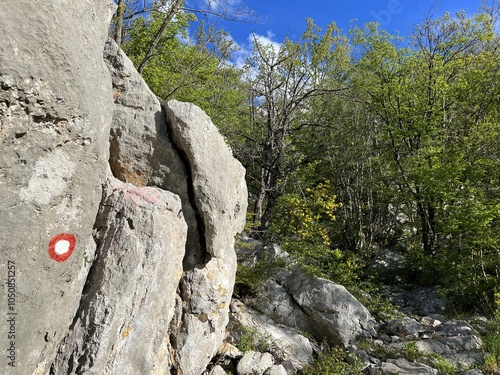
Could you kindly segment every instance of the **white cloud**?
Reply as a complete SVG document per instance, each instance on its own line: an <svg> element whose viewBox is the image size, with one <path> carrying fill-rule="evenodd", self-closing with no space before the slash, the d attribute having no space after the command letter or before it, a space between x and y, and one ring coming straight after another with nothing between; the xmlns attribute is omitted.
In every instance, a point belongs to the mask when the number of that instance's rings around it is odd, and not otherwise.
<svg viewBox="0 0 500 375"><path fill-rule="evenodd" d="M254 52L255 42L259 43L261 45L266 48L271 48L276 55L278 53L282 45L283 44L272 39L276 36L269 30L265 35L252 33L253 34L249 34L245 42L241 43L237 41L230 35L228 35L228 39L232 41L236 45L237 49L233 54L232 59L232 63L238 68L242 68L246 64L246 60L251 57Z"/></svg>
<svg viewBox="0 0 500 375"><path fill-rule="evenodd" d="M271 47L275 53L278 53L281 47L282 43L272 40L276 36L271 31L267 31L266 35L252 34L251 33L248 37L248 42L253 46L256 42L265 47Z"/></svg>
<svg viewBox="0 0 500 375"><path fill-rule="evenodd" d="M199 1L200 7L204 7L212 11L216 12L231 13L236 11L242 4L242 0L203 0Z"/></svg>

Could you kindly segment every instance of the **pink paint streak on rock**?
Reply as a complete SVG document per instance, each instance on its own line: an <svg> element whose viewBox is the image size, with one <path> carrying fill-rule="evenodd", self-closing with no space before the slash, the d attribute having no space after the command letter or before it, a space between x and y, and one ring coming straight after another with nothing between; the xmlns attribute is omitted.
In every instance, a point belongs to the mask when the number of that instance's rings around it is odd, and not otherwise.
<svg viewBox="0 0 500 375"><path fill-rule="evenodd" d="M113 184L113 189L121 191L125 200L129 201L134 206L146 208L150 208L156 204L160 198L160 194L157 188L153 187L136 187L130 184L125 183L115 180Z"/></svg>

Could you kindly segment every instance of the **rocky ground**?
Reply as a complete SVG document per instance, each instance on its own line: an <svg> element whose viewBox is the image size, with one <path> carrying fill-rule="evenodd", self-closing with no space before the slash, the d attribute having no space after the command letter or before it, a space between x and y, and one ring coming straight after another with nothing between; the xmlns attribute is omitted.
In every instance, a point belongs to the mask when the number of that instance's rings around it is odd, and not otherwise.
<svg viewBox="0 0 500 375"><path fill-rule="evenodd" d="M480 369L483 362L483 355L481 334L485 333L486 319L478 317L468 320L447 319L443 315L447 301L435 291L429 288L419 288L412 291L381 289L398 308L391 317L377 320L344 287L324 279L308 276L292 266L281 270L265 281L254 296L240 299L233 299L230 310L230 323L226 340L207 370L206 374L271 375L300 373L308 366L312 366L326 341L345 349L345 360L364 374L430 374L459 374L478 375L483 373ZM275 245L266 247L248 238L237 251L240 264L250 265L265 257L291 259Z"/></svg>

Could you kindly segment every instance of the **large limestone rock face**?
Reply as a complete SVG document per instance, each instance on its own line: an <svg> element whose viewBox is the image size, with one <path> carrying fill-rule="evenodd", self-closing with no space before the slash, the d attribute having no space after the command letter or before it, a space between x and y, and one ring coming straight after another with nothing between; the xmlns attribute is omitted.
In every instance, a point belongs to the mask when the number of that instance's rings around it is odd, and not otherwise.
<svg viewBox="0 0 500 375"><path fill-rule="evenodd" d="M115 103L110 138L110 166L114 176L120 180L140 186L155 186L178 194L181 198L184 217L188 224L189 233L187 247L190 251L189 258L201 257L200 243L203 239L199 232L198 219L199 215L192 202L189 167L180 157L176 145L172 143L168 135L168 131L166 113L157 97L153 94L128 58L118 47L114 41L110 40L106 44L104 54L105 60L111 74L113 83ZM193 262L197 265L199 259Z"/></svg>
<svg viewBox="0 0 500 375"><path fill-rule="evenodd" d="M111 41L104 47L108 25L114 6L111 0L7 1L0 14L0 31L9 36L0 46L0 184L2 191L0 198L0 276L9 278L6 290L12 290L12 302L2 293L0 312L3 317L11 317L10 331L1 330L0 345L12 356L11 365L3 359L0 365L0 373L27 374L201 374L224 338L236 268L233 236L243 228L247 196L243 167L236 161L215 127L203 111L193 105L182 103L161 103L148 88L131 63Z"/></svg>
<svg viewBox="0 0 500 375"><path fill-rule="evenodd" d="M234 159L230 150L208 116L199 108L191 104L174 101L162 104L147 87L129 60L111 41L106 45L105 57L113 79L115 108L111 130L111 149L110 162L114 175L119 179L142 186L155 186L178 194L182 202L182 211L188 226L188 232L183 263L184 271L179 290L177 313L171 325L171 341L174 367L186 374L197 374L202 372L219 347L224 337L224 330L228 322L228 310L233 289L236 269L236 259L234 251L234 235L243 229L247 204L247 192L244 177L245 171L239 162Z"/></svg>
<svg viewBox="0 0 500 375"><path fill-rule="evenodd" d="M113 40L108 40L105 46L104 57L113 81L113 96L115 100L110 140L111 146L110 164L113 174L119 179L138 186L157 186L167 190L176 190L177 195L188 197L187 172L184 164L167 134L166 115L158 98L153 94L128 58L119 48Z"/></svg>
<svg viewBox="0 0 500 375"><path fill-rule="evenodd" d="M202 240L196 249L186 249L185 270L181 283L182 312L176 321L174 335L178 367L188 374L201 373L210 359L216 352L224 337L224 330L229 321L228 314L235 278L237 263L234 248L234 235L243 230L247 205L247 191L244 177L245 171L239 162L233 158L230 150L208 116L199 108L190 104L173 101L166 103L169 132L190 172L189 177L191 184L191 202L197 214L198 231Z"/></svg>
<svg viewBox="0 0 500 375"><path fill-rule="evenodd" d="M171 127L172 139L187 160L191 174L194 193L195 204L200 213L205 237L205 244L207 252L212 256L217 258L224 257L230 253L234 254L234 236L243 230L247 205L247 193L246 184L244 179L245 171L241 164L233 158L230 150L222 137L207 115L199 108L191 104L171 100L167 105L167 113ZM224 232L219 230L225 228Z"/></svg>
<svg viewBox="0 0 500 375"><path fill-rule="evenodd" d="M102 60L102 52L114 6L112 0L51 1L5 0L0 13L0 32L3 36L0 46L0 224L0 274L3 281L8 275L8 265L14 297L11 306L2 298L0 310L3 320L7 318L7 310L15 315L10 315L12 332L11 339L1 324L0 346L4 355L9 347L14 368L2 354L0 373L31 374L38 365L54 357L57 345L64 335L75 314L90 265L85 260L85 256L92 257L94 249L91 233L101 196L101 185L105 179L108 155L108 136L111 117L112 94L110 77Z"/></svg>
<svg viewBox="0 0 500 375"><path fill-rule="evenodd" d="M169 373L169 337L168 327L174 313L176 289L182 274L182 262L187 232L187 227L182 215L180 198L169 192L153 187L136 187L112 178L107 183L105 194L96 223L96 237L98 244L97 257L92 266L81 304L67 337L59 348L59 353L51 369L53 374L99 374L104 372L118 374L155 374Z"/></svg>

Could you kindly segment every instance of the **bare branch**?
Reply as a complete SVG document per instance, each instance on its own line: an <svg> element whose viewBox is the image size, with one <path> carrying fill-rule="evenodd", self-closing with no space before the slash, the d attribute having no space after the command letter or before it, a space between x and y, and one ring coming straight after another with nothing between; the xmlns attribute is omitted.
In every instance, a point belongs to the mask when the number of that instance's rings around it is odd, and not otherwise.
<svg viewBox="0 0 500 375"><path fill-rule="evenodd" d="M149 60L153 57L155 49L159 42L167 26L177 14L181 8L185 0L174 0L170 6L168 12L165 17L160 28L156 34L155 37L151 43L145 56L139 65L137 70L141 76L145 67Z"/></svg>

